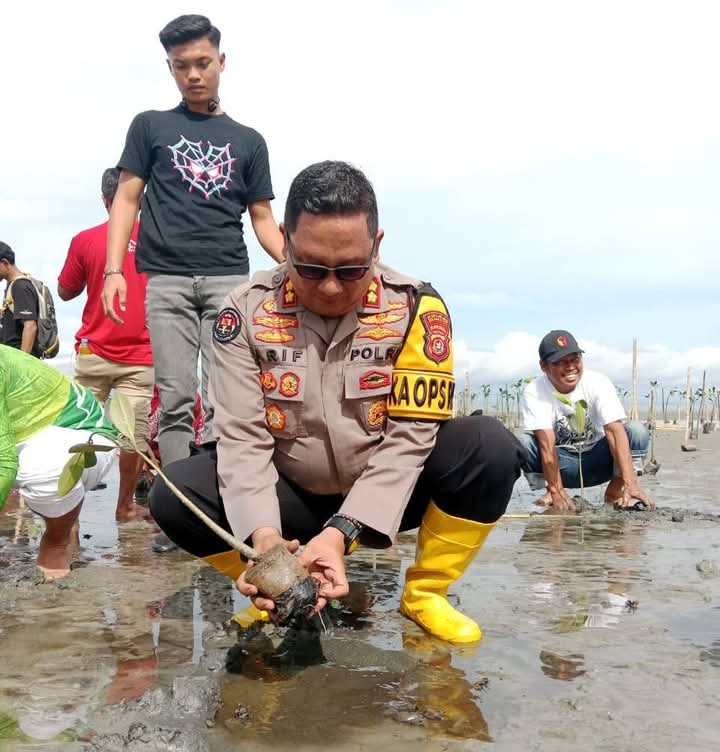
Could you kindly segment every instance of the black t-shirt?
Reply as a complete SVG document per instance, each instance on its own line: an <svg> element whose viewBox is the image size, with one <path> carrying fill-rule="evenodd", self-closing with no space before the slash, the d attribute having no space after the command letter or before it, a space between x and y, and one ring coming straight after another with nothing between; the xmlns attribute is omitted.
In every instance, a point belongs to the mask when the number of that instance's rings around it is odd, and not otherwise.
<svg viewBox="0 0 720 752"><path fill-rule="evenodd" d="M198 274L213 275L248 274L249 266L241 216L252 203L273 198L267 147L263 137L256 131L234 121L226 115L212 116L191 112L181 105L169 111L147 111L136 116L131 124L118 166L142 178L147 184L141 203L140 228L136 255L137 271L184 275Z"/></svg>
<svg viewBox="0 0 720 752"><path fill-rule="evenodd" d="M24 321L31 320L37 321L39 317L39 299L35 288L30 280L21 278L6 286L2 308L2 318L0 328L0 343L19 349L21 347ZM37 337L32 353L37 356Z"/></svg>

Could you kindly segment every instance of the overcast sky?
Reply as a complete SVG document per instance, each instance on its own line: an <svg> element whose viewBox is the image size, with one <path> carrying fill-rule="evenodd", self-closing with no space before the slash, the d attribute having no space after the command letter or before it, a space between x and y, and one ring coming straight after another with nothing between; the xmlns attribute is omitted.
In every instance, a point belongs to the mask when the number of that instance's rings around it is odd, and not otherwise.
<svg viewBox="0 0 720 752"><path fill-rule="evenodd" d="M479 381L505 381L537 372L537 342L549 328L570 328L585 347L587 364L605 371L618 383L628 383L632 336L640 341L640 378L680 384L688 365L720 382L720 255L720 99L717 95L719 5L715 2L521 2L443 1L202 3L131 1L116 5L42 2L10 4L3 12L3 56L7 69L0 133L5 144L0 185L0 238L15 248L20 266L54 285L72 235L105 219L98 192L101 171L118 160L130 120L139 110L171 108L179 99L156 34L168 20L183 12L204 12L220 28L227 64L220 89L223 106L230 116L261 131L268 143L276 195L275 214L280 219L289 181L306 164L329 157L351 161L366 172L379 193L384 262L434 283L451 307L457 347L456 366L460 376L468 367ZM82 302L58 303L63 340L69 343L78 324ZM251 266L257 270L270 264L250 233Z"/></svg>

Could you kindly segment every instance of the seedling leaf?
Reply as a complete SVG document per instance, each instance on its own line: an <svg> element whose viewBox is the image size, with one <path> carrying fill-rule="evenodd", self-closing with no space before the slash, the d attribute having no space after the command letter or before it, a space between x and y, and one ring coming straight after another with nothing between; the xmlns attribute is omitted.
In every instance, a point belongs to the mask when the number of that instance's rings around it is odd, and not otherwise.
<svg viewBox="0 0 720 752"><path fill-rule="evenodd" d="M80 479L85 468L85 459L83 453L77 453L72 455L64 467L61 473L58 484L58 495L62 497L68 494L74 487Z"/></svg>
<svg viewBox="0 0 720 752"><path fill-rule="evenodd" d="M134 445L135 427L135 415L131 405L126 396L120 393L117 393L112 397L109 411L111 421L117 430Z"/></svg>

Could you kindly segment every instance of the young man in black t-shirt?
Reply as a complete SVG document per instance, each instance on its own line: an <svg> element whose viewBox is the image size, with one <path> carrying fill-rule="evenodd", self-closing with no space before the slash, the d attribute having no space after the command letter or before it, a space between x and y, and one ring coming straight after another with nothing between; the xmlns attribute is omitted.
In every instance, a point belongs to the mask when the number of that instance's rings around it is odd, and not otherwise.
<svg viewBox="0 0 720 752"><path fill-rule="evenodd" d="M6 286L2 301L0 325L0 343L7 345L39 357L37 346L37 339L39 312L39 301L37 292L33 284L15 265L15 254L6 243L0 242L0 280L6 280Z"/></svg>
<svg viewBox="0 0 720 752"><path fill-rule="evenodd" d="M205 16L185 15L169 23L159 35L167 54L167 64L182 96L181 104L169 111L150 111L137 114L130 127L118 166L122 169L120 183L110 216L103 302L107 316L121 324L127 290L120 270L138 209L142 210L136 257L138 271L149 273L146 306L161 404L158 440L163 464L187 457L193 436L193 410L197 381L197 357L201 353L203 406L206 411L206 438L212 438L212 407L206 398L212 327L225 294L249 277L248 253L243 237L242 216L246 210L259 243L276 262L282 261L283 241L269 205L273 196L266 143L258 132L231 119L222 109L217 91L226 56L219 51L220 33ZM113 307L117 297L120 309Z"/></svg>

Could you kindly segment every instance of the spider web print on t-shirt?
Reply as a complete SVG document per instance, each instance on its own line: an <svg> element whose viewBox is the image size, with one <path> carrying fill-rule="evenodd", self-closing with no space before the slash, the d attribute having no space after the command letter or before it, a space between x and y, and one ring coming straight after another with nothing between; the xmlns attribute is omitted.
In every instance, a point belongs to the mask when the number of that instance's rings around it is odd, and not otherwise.
<svg viewBox="0 0 720 752"><path fill-rule="evenodd" d="M197 189L208 201L213 194L226 189L231 181L235 159L230 153L230 142L221 148L214 145L210 142L191 142L182 135L180 140L175 144L168 147L172 153L173 167L181 174L183 181L189 183L189 193ZM208 144L203 151L203 143Z"/></svg>

